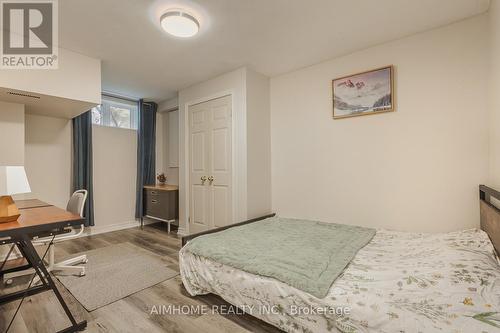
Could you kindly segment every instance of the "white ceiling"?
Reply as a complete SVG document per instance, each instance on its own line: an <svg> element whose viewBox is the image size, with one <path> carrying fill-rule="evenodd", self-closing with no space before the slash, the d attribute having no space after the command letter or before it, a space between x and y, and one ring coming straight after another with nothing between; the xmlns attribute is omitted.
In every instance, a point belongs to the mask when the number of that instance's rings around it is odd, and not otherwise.
<svg viewBox="0 0 500 333"><path fill-rule="evenodd" d="M102 85L104 90L129 96L147 98L158 101L166 100L174 96L178 90L208 79L245 65L266 75L273 76L284 73L360 49L447 24L487 11L490 0L266 0L73 0L59 1L59 21L60 46L93 57L102 59ZM167 35L160 30L158 19L165 10L174 7L185 7L201 21L201 33L193 39L180 39Z"/></svg>

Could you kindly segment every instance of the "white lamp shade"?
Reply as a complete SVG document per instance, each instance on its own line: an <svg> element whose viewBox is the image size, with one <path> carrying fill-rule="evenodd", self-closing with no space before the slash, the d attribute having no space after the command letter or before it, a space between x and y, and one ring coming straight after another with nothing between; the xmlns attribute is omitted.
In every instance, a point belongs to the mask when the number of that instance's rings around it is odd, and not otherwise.
<svg viewBox="0 0 500 333"><path fill-rule="evenodd" d="M0 166L0 196L12 195L16 194L27 193L31 192L30 186L27 178L25 170L23 166Z"/></svg>

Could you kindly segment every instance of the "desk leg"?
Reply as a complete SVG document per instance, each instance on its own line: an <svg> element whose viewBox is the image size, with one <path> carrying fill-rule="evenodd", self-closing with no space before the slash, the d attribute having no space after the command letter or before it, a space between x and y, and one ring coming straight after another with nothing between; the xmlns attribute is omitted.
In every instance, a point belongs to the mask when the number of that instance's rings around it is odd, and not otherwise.
<svg viewBox="0 0 500 333"><path fill-rule="evenodd" d="M27 261L32 265L43 284L48 286L54 293L63 309L71 323L71 326L59 332L76 332L81 331L85 329L87 325L87 321L84 321L77 323L71 312L59 291L56 286L45 266L32 244L30 239L28 237L24 237L19 243L18 241L18 246L25 256Z"/></svg>
<svg viewBox="0 0 500 333"><path fill-rule="evenodd" d="M27 252L26 247L22 245L19 244L17 245L19 250L23 256L28 262L29 266L32 267L36 275L41 276L43 276L43 273L38 266L33 265L32 262L35 262L36 260L32 255L31 253ZM48 284L47 280L44 278L39 278L46 290L50 290L50 286Z"/></svg>

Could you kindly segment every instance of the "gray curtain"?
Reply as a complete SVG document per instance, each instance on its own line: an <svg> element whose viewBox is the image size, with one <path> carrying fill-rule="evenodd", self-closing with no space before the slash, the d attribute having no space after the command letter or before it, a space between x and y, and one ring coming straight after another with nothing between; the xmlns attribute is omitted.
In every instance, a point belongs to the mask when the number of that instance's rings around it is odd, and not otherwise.
<svg viewBox="0 0 500 333"><path fill-rule="evenodd" d="M92 148L92 130L91 111L89 111L73 119L73 191L84 189L88 191L88 197L84 208L85 226L94 226L93 188L93 171Z"/></svg>
<svg viewBox="0 0 500 333"><path fill-rule="evenodd" d="M141 99L139 102L138 129L137 154L137 170L136 203L136 218L141 218L143 215L143 189L144 185L150 185L155 184L155 166L156 144L156 118L157 104L150 102L146 103Z"/></svg>

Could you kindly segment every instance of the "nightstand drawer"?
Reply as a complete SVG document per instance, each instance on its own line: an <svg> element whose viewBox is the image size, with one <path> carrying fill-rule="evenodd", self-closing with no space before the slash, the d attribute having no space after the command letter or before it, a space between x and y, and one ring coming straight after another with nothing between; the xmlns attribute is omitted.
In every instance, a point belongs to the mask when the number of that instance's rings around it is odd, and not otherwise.
<svg viewBox="0 0 500 333"><path fill-rule="evenodd" d="M145 189L145 194L144 192L145 197L152 198L150 199L164 200L169 197L171 193L178 193L178 191L165 191L159 190Z"/></svg>
<svg viewBox="0 0 500 333"><path fill-rule="evenodd" d="M145 189L144 194L144 215L154 217L165 220L172 220L178 218L178 191L165 191L161 190Z"/></svg>

